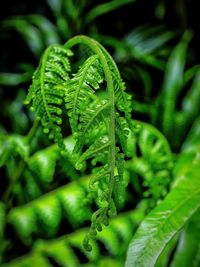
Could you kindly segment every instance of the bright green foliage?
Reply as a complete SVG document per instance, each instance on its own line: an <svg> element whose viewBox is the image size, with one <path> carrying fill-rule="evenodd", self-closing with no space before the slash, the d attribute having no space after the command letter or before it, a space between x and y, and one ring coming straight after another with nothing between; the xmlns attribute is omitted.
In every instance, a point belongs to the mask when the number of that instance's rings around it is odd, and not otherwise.
<svg viewBox="0 0 200 267"><path fill-rule="evenodd" d="M195 267L199 266L200 262L200 252L199 241L200 235L199 214L199 210L197 210L197 211L191 219L191 220L182 231L177 249L174 259L171 265L171 267L177 267L181 266L183 267L190 266Z"/></svg>
<svg viewBox="0 0 200 267"><path fill-rule="evenodd" d="M48 260L48 256L52 257L55 261L55 262L61 266L72 266L70 267L82 266L81 262L76 254L78 250L79 251L84 254L88 262L95 264L95 262L99 262L99 259L101 259L101 255L102 251L100 246L105 246L106 251L109 252L109 255L117 257L118 261L124 260L124 253L126 249L134 230L133 225L137 228L138 221L142 219L144 215L144 206L142 205L137 211L133 211L126 214L122 214L115 218L111 220L109 229L105 227L102 232L98 236L96 241L92 241L93 248L92 252L86 252L82 247L81 242L87 231L87 229L81 229L70 234L50 241L38 240L35 244L32 252L22 258L4 265L4 267L16 267L14 266L23 267L28 263L30 267L36 264L43 264L40 266L52 266ZM122 266L121 264L118 266Z"/></svg>
<svg viewBox="0 0 200 267"><path fill-rule="evenodd" d="M27 163L28 165L28 169L27 167L25 174L27 180L31 176L34 180L42 183L47 185L53 182L54 178L54 175L57 163L60 162L63 167L66 171L67 176L72 180L76 179L78 176L73 166L74 162L72 158L70 158L71 151L74 146L74 142L71 137L64 139L65 147L65 151L64 155L61 155L59 149L55 146L49 147L45 149L41 150L37 152L31 157L29 159Z"/></svg>
<svg viewBox="0 0 200 267"><path fill-rule="evenodd" d="M12 160L13 157L17 156L21 156L21 159L22 157L24 161L27 161L29 154L29 148L27 144L26 143L26 139L18 135L6 136L8 135L3 135L2 138L2 142L0 150L0 167L5 166L3 165L9 164L9 161Z"/></svg>
<svg viewBox="0 0 200 267"><path fill-rule="evenodd" d="M139 228L129 246L126 263L126 266L139 266L150 267L154 266L159 256L167 244L173 237L185 224L200 206L199 198L200 196L200 182L199 177L200 169L199 152L185 157L183 154L183 160L186 164L185 168L182 168L183 164L182 160L177 165L177 169L175 173L177 180L171 191L165 199L165 200L152 211L148 215L142 223Z"/></svg>
<svg viewBox="0 0 200 267"><path fill-rule="evenodd" d="M171 256L173 252L176 247L178 238L179 238L179 231L168 243L160 255L155 265L155 267L167 267L169 264L170 260L170 256Z"/></svg>
<svg viewBox="0 0 200 267"><path fill-rule="evenodd" d="M160 97L160 101L162 106L160 107L163 111L163 116L162 125L163 131L168 137L173 130L171 125L171 114L175 111L176 107L176 103L178 95L179 95L183 85L185 61L186 61L186 57L184 56L187 52L188 44L191 39L191 34L190 32L186 32L183 37L183 38L180 42L174 49L168 61L166 68L166 75L165 77L163 86ZM165 103L161 102L164 97L166 99Z"/></svg>
<svg viewBox="0 0 200 267"><path fill-rule="evenodd" d="M199 140L200 132L200 117L197 117L197 118L194 122L188 135L182 146L182 151L187 152L192 152L198 150L200 150Z"/></svg>
<svg viewBox="0 0 200 267"><path fill-rule="evenodd" d="M29 172L30 173L36 178L42 182L44 183L48 183L52 182L56 164L56 162L59 158L59 153L57 150L53 150L45 149L47 150L42 150L34 154L35 155L31 157L28 162Z"/></svg>
<svg viewBox="0 0 200 267"><path fill-rule="evenodd" d="M168 191L170 183L172 179L172 171L173 163L171 151L169 146L166 140L162 134L155 128L151 125L145 123L143 122L137 121L133 123L136 128L134 136L130 131L128 142L127 144L128 148L128 153L133 156L132 165L130 163L131 179L134 184L135 188L137 188L139 193L141 191L139 183L139 177L142 177L143 181L142 185L147 189L143 191L144 197L148 199L148 205L150 209L151 209L163 199L166 195Z"/></svg>
<svg viewBox="0 0 200 267"><path fill-rule="evenodd" d="M11 71L7 65L6 50L1 64L0 85L6 86L6 90L0 89L0 97L2 101L0 132L0 265L7 267L48 266L109 266L124 267L126 251L132 236L136 231L128 251L127 266L174 267L199 266L199 176L200 96L200 72L194 47L195 39L191 42L193 32L185 28L183 32L172 31L164 25L171 4L166 1L157 1L153 4L148 2L148 6L154 8L154 21L160 20L160 25L145 25L144 16L134 16L129 21L127 15L141 5L141 1L129 0L113 0L95 5L95 1L73 0L49 0L36 3L42 7L40 14L14 16L4 20L2 24L6 39L10 28L20 34L23 40L19 39L30 53L35 62L13 62ZM32 82L25 103L30 104L33 114L23 105L26 92L26 82L30 81L36 61L40 63L33 75ZM175 1L181 18L186 11L186 1ZM123 6L118 17L108 13ZM131 23L136 21L142 17L141 24L137 27L131 28ZM43 15L43 5L48 6L48 19ZM108 17L109 24L104 34L101 30ZM18 52L18 48L9 53L13 61ZM27 61L27 51L23 51L21 59ZM112 27L112 36L103 35L108 33ZM78 35L83 33L96 39ZM61 45L65 39L69 40L66 44ZM106 51L107 47L115 59ZM184 27L186 20L179 23ZM181 2L184 8L180 10ZM28 129L33 122L33 128Z"/></svg>
<svg viewBox="0 0 200 267"><path fill-rule="evenodd" d="M111 217L117 212L113 198L113 190L116 178L119 184L123 178L122 164L118 164L119 158L123 158L123 154L119 153L121 146L125 151L125 145L127 137L127 126L130 121L130 116L131 108L130 97L124 92L125 88L120 76L119 72L113 60L106 50L99 44L95 41L85 36L77 36L68 41L64 46L53 45L47 49L41 59L39 66L34 74L32 84L25 102L28 103L32 102L32 108L35 112L36 119L41 121L44 128L44 132L49 134L49 137L55 141L64 152L65 148L61 130L62 119L60 115L66 111L69 117L72 134L76 137L76 142L74 152L81 155L83 147L88 147L76 164L76 168L80 169L87 159L94 158L93 162L102 164L102 169L98 171L98 178L94 180L100 184L97 196L99 200L98 202L99 210L93 215L91 232L84 243L88 250L91 249L88 243L90 237L96 235L96 230L101 231L103 224L108 225L108 217ZM83 44L90 48L92 54L79 68L78 72L71 78L69 74L71 70L68 57L72 55L71 48L77 44ZM106 84L106 96L107 100L104 100L95 93L97 89L101 89L100 85L104 80ZM90 144L90 138L90 137L96 134L97 139L94 144ZM61 105L64 98L66 110L63 111ZM124 113L124 117L119 117L117 110ZM98 136L103 129L105 138ZM117 130L115 130L115 124L117 120ZM116 145L116 137L118 134L118 141Z"/></svg>
<svg viewBox="0 0 200 267"><path fill-rule="evenodd" d="M91 211L90 207L85 204L82 200L86 197L87 190L86 185L86 181L79 184L73 183L66 186L62 187L35 200L22 207L18 207L12 210L8 215L8 219L10 223L14 226L18 234L24 243L29 244L32 242L32 234L41 235L43 231L47 228L48 232L47 234L49 237L54 236L58 229L61 221L63 217L67 219L70 224L74 227L76 227L80 225L87 220L89 220L91 215Z"/></svg>
<svg viewBox="0 0 200 267"><path fill-rule="evenodd" d="M91 177L82 178L78 183L75 181L41 196L42 192L39 186L36 190L40 190L38 194L34 193L34 185L39 181L47 185L53 181L56 164L62 157L57 146L53 145L45 149L38 151L33 156L28 159L27 166L24 173L26 184L26 191L29 196L33 196L32 199L36 199L11 210L8 215L8 223L14 227L16 233L20 238L22 242L29 246L33 243L35 237L55 237L62 221L67 221L72 228L76 228L82 225L91 218L92 210L91 205L94 200L97 205L102 205L99 200L95 195L95 191L99 189L98 181L104 175L108 175L107 169L101 168L96 168ZM122 172L125 166L126 171L123 175L123 180L119 181L120 173L116 178L113 197L115 201L117 208L121 209L126 205L128 198L125 189L129 182L134 184L136 177L135 161L134 156L136 152L135 149L136 145L141 146L147 146L143 139L136 136L129 130L127 146L129 155L134 158L126 163L120 156L117 158L118 170ZM157 168L164 168L169 173L170 169L167 162L171 160L171 155L165 139L161 134L147 124L137 122L136 125L139 132L139 136L144 136L149 137L144 140L153 140L160 143L160 151L166 160L158 163ZM95 143L82 155L77 163L82 160L82 157L88 158L95 154L93 161L105 161L105 157L100 152L100 160L96 148L107 147L108 138L106 136L100 139L101 145ZM74 141L69 137L64 140L66 152L68 155L73 152ZM163 197L154 195L146 198L154 202ZM163 179L160 183L160 186L163 181L163 190L167 190L167 182ZM149 179L148 184L149 190L152 190L153 182ZM106 188L106 184L101 183L102 189ZM109 228L106 235L110 240L109 233ZM93 232L90 229L89 233L92 237ZM143 154L141 161L145 159ZM142 165L139 161L137 166ZM123 227L119 225L120 229L123 230ZM154 191L157 190L153 187Z"/></svg>

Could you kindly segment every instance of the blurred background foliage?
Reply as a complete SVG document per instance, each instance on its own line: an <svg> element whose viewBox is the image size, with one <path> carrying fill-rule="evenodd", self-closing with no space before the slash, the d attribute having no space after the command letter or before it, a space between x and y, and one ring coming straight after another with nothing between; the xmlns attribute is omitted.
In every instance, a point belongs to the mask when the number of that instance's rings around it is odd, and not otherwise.
<svg viewBox="0 0 200 267"><path fill-rule="evenodd" d="M137 226L147 212L155 206L167 194L172 178L172 168L180 151L190 151L199 146L200 84L199 49L200 41L197 0L114 0L110 1L62 0L25 1L19 0L5 1L1 7L0 40L1 49L0 72L0 180L0 264L7 266L116 266L123 266L127 246ZM34 71L45 48L54 43L63 43L76 34L84 34L96 39L104 45L114 58L118 66L128 91L133 96L133 118L135 122L135 135L129 138L129 146L132 157L127 163L124 184L126 190L122 195L122 203L119 216L114 219L110 227L103 230L94 244L92 255L82 251L81 240L89 221L95 206L92 193L87 190L87 173L76 173L70 155L73 140L66 138L66 145L68 149L68 163L59 153L55 145L51 145L38 125L33 125L33 116L23 104ZM27 141L33 133L34 127L38 127L30 145ZM66 136L70 135L66 122ZM167 262L165 254L160 262Z"/></svg>

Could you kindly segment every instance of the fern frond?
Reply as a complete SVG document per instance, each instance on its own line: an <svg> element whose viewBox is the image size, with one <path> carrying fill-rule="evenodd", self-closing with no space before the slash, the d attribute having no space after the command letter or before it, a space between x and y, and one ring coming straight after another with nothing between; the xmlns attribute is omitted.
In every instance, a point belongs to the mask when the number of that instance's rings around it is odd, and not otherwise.
<svg viewBox="0 0 200 267"><path fill-rule="evenodd" d="M10 136L6 136L1 145L0 152L0 167L2 167L4 165L9 165L9 160L17 155L18 155L25 161L29 160L28 159L29 153L29 148L24 137L16 134L14 134Z"/></svg>
<svg viewBox="0 0 200 267"><path fill-rule="evenodd" d="M107 164L102 167L96 168L93 175L91 177L89 183L89 187L91 190L95 190L97 186L97 183L101 182L105 179L106 181L109 176L109 168L108 164Z"/></svg>
<svg viewBox="0 0 200 267"><path fill-rule="evenodd" d="M106 258L111 257L116 259L116 261L120 261L126 250L133 234L138 225L139 221L138 218L142 219L144 216L144 209L142 205L137 208L137 210L128 212L129 213L123 213L112 219L111 220L109 229L103 228L101 233L97 236L97 242L93 239L91 243L94 249L90 252L85 251L82 246L81 243L83 239L87 232L87 229L80 229L67 235L62 236L58 238L50 240L38 240L35 242L33 250L28 254L15 260L10 262L3 265L3 267L17 267L30 266L30 267L38 265L47 267L52 266L48 261L48 257L53 258L56 263L63 267L69 266L72 267L81 266L85 266L81 261L80 255L84 255L86 260L84 261L92 266L96 266L98 262L102 260L102 247L105 247L105 251L107 256Z"/></svg>
<svg viewBox="0 0 200 267"><path fill-rule="evenodd" d="M115 94L116 98L116 102L117 108L121 111L125 112L127 121L128 120L130 120L130 115L129 113L131 112L132 108L131 96L125 92L125 85L120 76L114 75L113 73L113 79Z"/></svg>
<svg viewBox="0 0 200 267"><path fill-rule="evenodd" d="M68 187L62 189L58 191L58 197L62 206L64 213L65 218L69 221L73 228L75 228L79 226L84 222L89 219L91 215L91 211L89 206L86 205L86 201L82 201L85 197L86 193L86 185L82 184L79 185L75 183Z"/></svg>
<svg viewBox="0 0 200 267"><path fill-rule="evenodd" d="M130 169L133 170L136 175L143 178L143 185L146 189L144 192L144 197L148 199L148 205L150 209L154 207L167 193L169 189L169 185L172 179L172 171L173 161L171 151L168 143L164 136L155 128L153 126L143 122L137 121L133 123L138 127L136 136L134 136L130 133L128 142L129 146L129 153L131 153L131 149L135 153L135 157L131 166L130 164ZM137 145L137 151L135 150ZM139 155L136 154L139 152Z"/></svg>
<svg viewBox="0 0 200 267"><path fill-rule="evenodd" d="M11 210L8 215L8 221L15 229L22 241L27 244L31 244L32 236L33 234L37 235L46 236L44 235L54 236L57 230L62 219L65 217L71 225L71 226L75 228L90 218L91 214L90 207L86 205L86 202L83 202L87 192L86 187L87 179L83 179L79 184L73 182L65 186L59 188L36 199L23 206L18 207ZM49 231L45 231L46 228Z"/></svg>
<svg viewBox="0 0 200 267"><path fill-rule="evenodd" d="M21 183L19 183L17 191L15 187L15 194L20 204L24 203L24 201L20 200L20 194L22 194L21 190L19 190L23 188L26 192L26 201L30 201L42 195L43 191L40 185L35 177L32 172L31 172L27 169L26 169L23 174L23 179L21 179ZM20 187L22 188L19 188Z"/></svg>
<svg viewBox="0 0 200 267"><path fill-rule="evenodd" d="M61 116L62 112L61 105L63 101L64 89L55 85L59 84L61 85L66 83L69 79L70 65L68 58L72 53L70 50L58 45L54 45L49 47L45 52L42 58L38 67L33 76L33 82L30 88L29 87L29 92L25 101L26 104L32 103L32 110L35 111L37 120L40 120L44 128L44 132L49 134L49 137L55 141L63 150L64 146L62 138L61 128L62 120Z"/></svg>
<svg viewBox="0 0 200 267"><path fill-rule="evenodd" d="M87 134L93 130L93 128L98 127L101 125L99 124L105 123L108 116L109 108L109 102L106 100L102 100L100 101L95 101L90 107L86 109L84 114L80 117L80 122L79 127L80 135L84 137Z"/></svg>
<svg viewBox="0 0 200 267"><path fill-rule="evenodd" d="M45 183L49 183L52 182L53 178L53 175L55 170L56 162L59 158L59 154L57 150L47 149L43 150L41 150L37 152L32 156L28 162L28 166L30 171L33 173L34 177L35 177L39 178L37 179Z"/></svg>
<svg viewBox="0 0 200 267"><path fill-rule="evenodd" d="M103 136L98 139L83 153L79 159L76 164L76 168L81 170L83 162L87 160L88 159L95 157L95 158L98 157L98 156L106 153L107 155L109 152L109 147L110 143L108 138L107 136Z"/></svg>
<svg viewBox="0 0 200 267"><path fill-rule="evenodd" d="M10 222L14 227L16 232L20 238L25 244L30 245L32 242L32 234L36 232L37 228L36 223L36 217L33 209L28 208L24 207L18 207L16 208L11 210L9 214L8 215L8 222Z"/></svg>
<svg viewBox="0 0 200 267"><path fill-rule="evenodd" d="M100 129L100 127L104 124L106 127L106 123L109 113L108 115L109 109L109 103L107 100L103 100L99 101L99 100L91 104L80 117L79 130L79 131L77 135L77 141L75 146L74 151L77 152L81 151L82 146L86 143L87 138L91 136L92 131L95 129Z"/></svg>
<svg viewBox="0 0 200 267"><path fill-rule="evenodd" d="M109 54L99 43L92 39L85 36L78 36L69 40L65 45L66 47L71 49L75 44L83 44L91 49L98 59L98 66L96 71L97 75L100 69L103 72L102 79L106 85L105 100L101 100L99 96L101 94L95 94L93 101L88 101L95 89L94 85L89 80L90 87L89 94L87 91L87 99L80 99L80 105L82 109L78 108L76 116L74 121L75 125L71 125L72 131L78 129L78 133L76 133L77 143L76 141L75 152L81 154L82 148L86 149L78 162L77 167L80 168L84 162L84 158L86 159L91 158L92 162L95 165L98 161L102 166L103 169L107 163L109 174L102 177L100 175L96 174L99 178L99 190L97 190L97 201L103 203L92 218L91 235L100 229L101 229L103 224L107 223L109 217L116 213L115 203L113 199L115 181L116 177L115 172L118 173L116 161L120 150L125 150L125 144L127 136L126 133L122 144L122 138L118 139L118 144L116 144L117 131L116 129L117 111L124 114L124 119L130 124L130 116L131 106L129 97L125 92L125 87L115 63ZM109 150L106 157L102 156L103 154L97 152L102 150L102 146L101 142L95 144L95 149L93 152L92 142L92 138L95 134L97 139L102 134L102 123L105 129L104 133L107 137L110 144L109 146ZM122 131L125 133L125 129L122 129L125 124L119 119L118 134L120 135ZM84 243L88 249L89 247L89 234ZM70 102L70 109L72 104L74 102ZM88 83L87 79L84 80ZM100 134L98 135L98 130Z"/></svg>
<svg viewBox="0 0 200 267"><path fill-rule="evenodd" d="M45 233L49 236L54 236L58 229L58 227L60 223L62 214L61 207L59 204L59 200L55 197L50 196L46 196L43 200L44 201L35 201L33 204L33 210L35 210L35 215L37 219L38 222L41 222L41 227L44 229L48 228L48 233Z"/></svg>
<svg viewBox="0 0 200 267"><path fill-rule="evenodd" d="M117 212L113 198L116 178L123 179L123 171L122 164L117 163L121 152L126 153L126 143L128 135L127 125L131 126L130 121L131 104L129 95L125 93L125 86L115 63L107 51L97 41L85 36L78 36L70 39L64 46L52 46L46 50L38 68L34 74L33 83L29 91L26 102L32 102L32 107L35 108L36 115L41 121L45 131L59 145L61 149L65 150L65 146L63 140L60 126L62 123L61 112L62 114L61 104L64 99L72 133L76 140L76 144L74 150L75 158L80 157L76 165L79 170L88 158L94 166L98 162L102 171L103 175L99 181L99 190L97 190L97 201L100 207L93 217L92 227L97 231L102 228L101 224L107 224L108 218ZM90 55L79 68L78 72L71 77L69 77L70 68L68 62L68 58L71 54L71 48L77 44L84 44L90 51ZM103 100L101 93L97 93L97 89L106 89ZM105 138L99 139L100 136ZM81 152L84 148L85 152Z"/></svg>
<svg viewBox="0 0 200 267"><path fill-rule="evenodd" d="M88 58L80 68L78 72L74 76L67 84L65 96L66 109L70 118L70 122L72 130L72 132L76 132L77 130L78 119L80 115L88 104L89 99L91 98L95 90L99 89L99 84L103 82L103 75L100 63L97 55L93 55Z"/></svg>

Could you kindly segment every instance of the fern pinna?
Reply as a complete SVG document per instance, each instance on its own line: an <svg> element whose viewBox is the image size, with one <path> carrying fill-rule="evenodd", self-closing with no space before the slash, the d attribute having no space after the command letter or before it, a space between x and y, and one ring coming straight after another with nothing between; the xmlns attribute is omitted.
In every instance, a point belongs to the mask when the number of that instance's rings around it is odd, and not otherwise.
<svg viewBox="0 0 200 267"><path fill-rule="evenodd" d="M68 41L65 45L54 45L49 47L45 52L33 77L33 82L30 88L25 103L32 103L32 109L36 114L36 119L40 120L44 128L44 132L49 134L49 137L55 141L64 153L65 149L62 133L63 116L67 113L70 123L71 131L76 141L74 149L74 155L77 159L75 167L80 170L86 167L86 160L91 159L91 164L94 165L92 178L89 183L91 190L95 190L97 194L98 210L93 214L91 227L89 232L86 236L83 243L86 250L91 251L91 246L89 243L90 238L95 238L97 231L101 231L103 225L108 225L108 218L116 214L116 206L118 202L118 194L115 193L116 183L119 190L123 177L123 161L124 155L128 155L126 147L126 141L129 131L131 106L130 97L125 91L125 87L115 63L109 54L97 41L85 36L76 36ZM69 58L73 55L72 48L76 45L85 45L89 52L89 55L81 65L76 73L72 74Z"/></svg>

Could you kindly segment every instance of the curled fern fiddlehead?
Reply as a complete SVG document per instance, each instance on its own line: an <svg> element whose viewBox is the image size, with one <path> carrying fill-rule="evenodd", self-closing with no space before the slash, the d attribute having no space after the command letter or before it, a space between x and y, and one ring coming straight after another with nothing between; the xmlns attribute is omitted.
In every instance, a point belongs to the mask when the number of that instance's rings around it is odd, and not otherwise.
<svg viewBox="0 0 200 267"><path fill-rule="evenodd" d="M126 142L128 134L127 129L130 122L130 117L131 108L130 97L125 91L125 87L115 63L107 51L97 41L85 36L76 36L68 41L64 46L55 45L47 49L33 78L33 83L29 91L27 98L27 103L31 102L37 116L41 121L45 131L64 151L64 145L60 127L62 120L60 116L62 112L67 113L69 120L71 129L76 141L74 151L79 157L75 168L80 169L85 165L87 160L91 158L93 166L98 162L100 166L93 174L91 179L90 186L97 194L97 200L99 208L92 216L92 224L89 232L84 241L84 246L87 251L91 250L90 239L97 235L97 231L101 231L103 225L108 225L108 219L116 214L115 195L115 181L119 186L123 178L123 158L126 153ZM76 45L85 45L90 51L90 55L79 68L77 73L70 75L70 65L68 59L72 54L71 49ZM65 103L65 110L62 110L61 105L64 99ZM96 91L101 91L105 88L103 97Z"/></svg>

